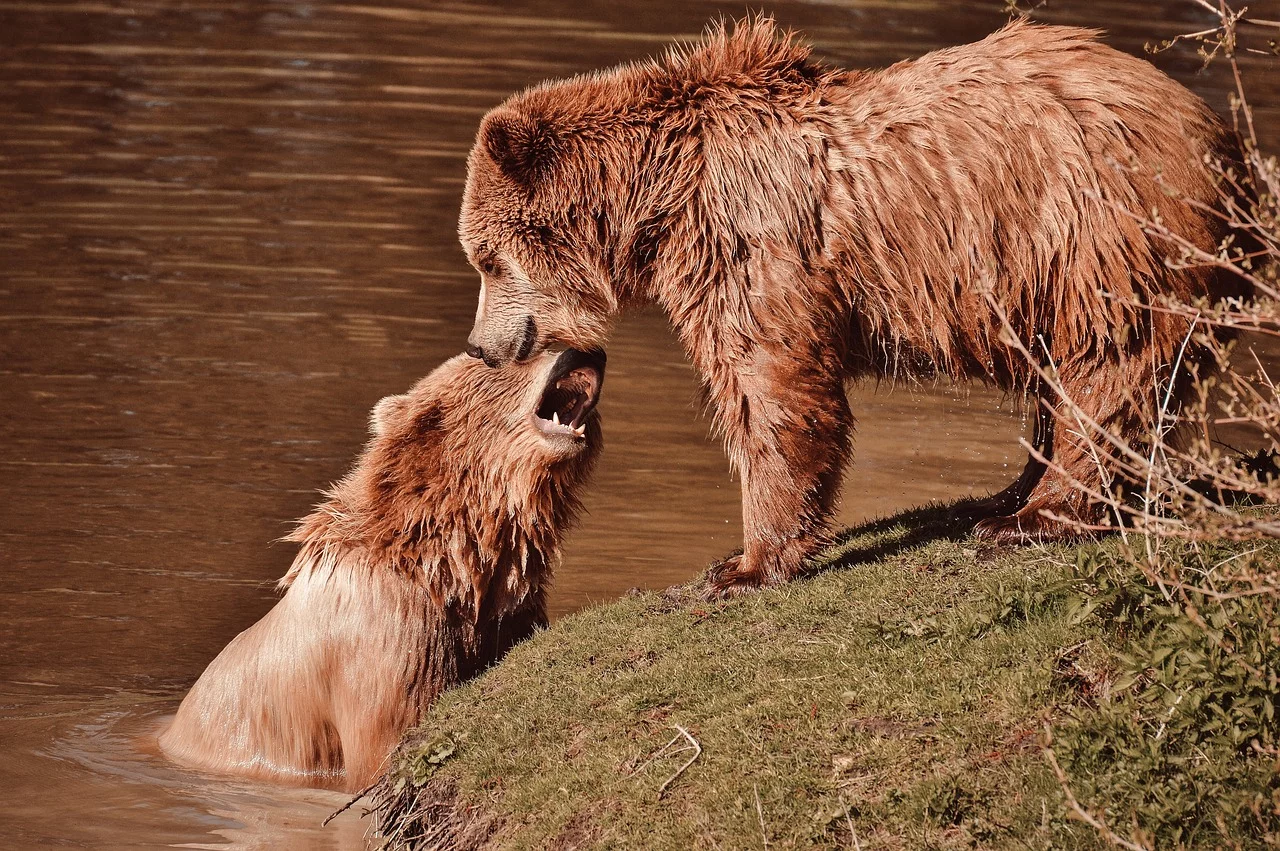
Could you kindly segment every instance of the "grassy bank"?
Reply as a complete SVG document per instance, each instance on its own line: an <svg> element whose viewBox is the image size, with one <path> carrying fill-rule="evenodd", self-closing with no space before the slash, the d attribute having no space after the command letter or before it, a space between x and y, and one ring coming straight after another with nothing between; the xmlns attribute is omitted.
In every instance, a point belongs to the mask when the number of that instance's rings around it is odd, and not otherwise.
<svg viewBox="0 0 1280 851"><path fill-rule="evenodd" d="M839 848L1106 847L1096 830L1069 816L1061 785L1045 759L1046 723L1053 727L1066 769L1105 779L1122 756L1089 745L1142 720L1140 710L1124 710L1122 695L1141 695L1149 661L1115 654L1154 629L1143 625L1153 600L1114 592L1106 577L1120 540L1093 547L996 548L973 541L945 509L926 509L853 530L826 557L835 568L808 580L733 602L706 604L687 593L641 594L568 617L513 652L486 676L443 697L400 755L376 796L378 824L395 845L448 848ZM1275 766L1256 759L1225 783L1252 783L1265 792ZM1144 771L1185 770L1135 763L1132 771L1112 783L1142 781ZM1087 784L1086 805L1111 791ZM1275 665L1274 653L1253 666Z"/></svg>

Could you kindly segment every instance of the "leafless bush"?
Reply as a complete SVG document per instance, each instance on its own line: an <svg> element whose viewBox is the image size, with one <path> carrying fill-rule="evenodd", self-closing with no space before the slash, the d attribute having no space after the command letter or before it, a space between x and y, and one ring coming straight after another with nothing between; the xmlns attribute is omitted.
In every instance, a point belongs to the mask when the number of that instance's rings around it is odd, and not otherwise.
<svg viewBox="0 0 1280 851"><path fill-rule="evenodd" d="M1122 440L1090 417L1058 380L1053 363L1043 364L1031 352L1045 349L1043 341L1021 341L1005 321L1005 339L1027 358L1043 384L1059 399L1056 428L1084 441L1102 475L1103 486L1086 484L1024 442L1029 451L1106 511L1106 520L1086 530L1118 529L1127 542L1139 543L1152 571L1167 569L1157 557L1162 539L1216 540L1280 537L1280 514L1269 508L1280 504L1280 391L1273 380L1268 359L1280 354L1280 165L1260 140L1238 63L1240 26L1273 27L1280 37L1280 22L1252 18L1220 1L1190 0L1215 15L1214 26L1149 47L1155 53L1186 41L1195 42L1206 64L1217 61L1229 66L1235 88L1230 111L1243 147L1241 158L1205 161L1217 183L1221 204L1204 210L1226 222L1228 234L1214 253L1204 250L1164 224L1158 210L1119 209L1168 251L1165 262L1172 268L1212 267L1256 294L1251 298L1235 297L1216 302L1185 303L1169 299L1143 308L1184 317L1187 335L1167 376L1158 386L1132 389L1149 395L1144 441ZM1054 518L1081 527L1078 518Z"/></svg>
<svg viewBox="0 0 1280 851"><path fill-rule="evenodd" d="M1182 43L1194 43L1205 63L1225 63L1234 83L1230 112L1242 145L1241 157L1203 163L1216 179L1220 204L1205 211L1221 218L1230 234L1210 253L1164 224L1158 210L1124 210L1166 253L1170 268L1210 267L1254 296L1188 303L1170 300L1142 307L1185 319L1185 339L1161 384L1132 391L1149 394L1142 441L1123 440L1094 421L1058 380L1053 363L1045 365L1032 354L1047 348L1042 340L1020 340L1006 320L1003 335L1025 357L1058 401L1056 429L1085 442L1102 477L1102 486L1083 483L1024 441L1029 451L1106 511L1106 520L1081 531L1115 530L1123 539L1124 563L1115 575L1156 590L1168 601L1161 617L1175 635L1200 636L1248 672L1236 684L1215 682L1210 674L1164 687L1180 691L1169 716L1188 693L1208 704L1224 693L1228 712L1244 712L1248 687L1268 679L1253 666L1270 651L1244 652L1248 635L1273 636L1280 605L1280 565L1254 554L1261 545L1224 558L1221 542L1280 539L1280 391L1273 377L1280 369L1280 164L1259 135L1238 60L1243 51L1278 52L1280 22L1256 18L1219 0L1189 0L1213 15L1213 26L1147 47L1156 53ZM1112 845L1142 851L1154 847L1154 834L1138 824L1160 825L1164 803L1141 800L1141 789L1099 789L1095 766L1076 776L1060 767L1052 734L1046 734L1046 756L1063 789L1068 807ZM1202 732L1184 706L1179 744L1147 742L1151 765L1138 761L1116 776L1160 777L1164 749L1194 745ZM1112 727L1082 723L1070 730L1066 752L1087 766L1085 737L1128 728L1118 722ZM1136 719L1147 710L1155 688L1128 696L1115 715L1132 721L1132 734L1141 738L1146 730ZM1250 741L1255 757L1275 761L1276 754L1265 735ZM1241 26L1263 33L1263 47L1247 47L1241 41ZM1234 772L1223 770L1245 787L1253 775L1235 763ZM1078 783L1094 791L1094 801L1080 801L1072 789ZM1145 657L1135 650L1136 669L1167 650ZM1213 759L1227 761L1238 758L1228 748ZM1276 720L1268 715L1258 726L1272 731ZM1055 517L1061 521L1082 528L1079 519ZM1254 794L1242 787L1232 795Z"/></svg>

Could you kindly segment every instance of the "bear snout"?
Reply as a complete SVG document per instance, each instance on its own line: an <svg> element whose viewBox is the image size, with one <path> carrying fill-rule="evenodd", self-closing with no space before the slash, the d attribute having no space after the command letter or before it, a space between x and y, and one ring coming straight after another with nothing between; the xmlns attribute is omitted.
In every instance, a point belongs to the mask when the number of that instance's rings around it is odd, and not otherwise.
<svg viewBox="0 0 1280 851"><path fill-rule="evenodd" d="M468 338L466 353L481 360L492 369L513 362L524 362L539 350L537 326L533 317L525 314L521 319L510 322L504 327L494 330L498 333L484 334L478 325ZM495 339L500 334L504 336Z"/></svg>
<svg viewBox="0 0 1280 851"><path fill-rule="evenodd" d="M483 361L488 368L497 368L504 365L505 361L494 353L488 352L482 347L469 343L465 350L466 354L472 357Z"/></svg>

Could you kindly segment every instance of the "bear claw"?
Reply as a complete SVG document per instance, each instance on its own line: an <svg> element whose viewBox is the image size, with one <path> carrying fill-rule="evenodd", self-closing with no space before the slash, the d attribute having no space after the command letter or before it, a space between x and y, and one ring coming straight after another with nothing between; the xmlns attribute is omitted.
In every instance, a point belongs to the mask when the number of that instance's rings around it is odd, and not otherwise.
<svg viewBox="0 0 1280 851"><path fill-rule="evenodd" d="M771 584L760 572L744 568L742 564L743 555L735 554L709 568L706 575L706 584L700 596L703 600L710 601L730 599L751 594Z"/></svg>

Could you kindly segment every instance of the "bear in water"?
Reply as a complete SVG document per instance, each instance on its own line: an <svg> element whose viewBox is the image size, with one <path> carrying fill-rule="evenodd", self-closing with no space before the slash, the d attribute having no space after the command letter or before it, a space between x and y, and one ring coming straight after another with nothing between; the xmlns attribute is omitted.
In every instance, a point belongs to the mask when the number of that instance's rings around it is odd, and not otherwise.
<svg viewBox="0 0 1280 851"><path fill-rule="evenodd" d="M1225 230L1216 183L1205 162L1239 156L1237 138L1200 99L1147 62L1105 46L1094 31L1016 22L984 39L869 72L829 67L766 17L714 29L704 40L654 60L539 85L508 99L483 118L470 158L459 228L463 245L482 282L468 352L494 366L522 359L549 345L601 347L618 312L651 303L665 310L698 371L743 489L744 551L712 571L708 592L722 594L789 581L824 540L851 444L854 421L845 393L846 380L938 375L983 381L1034 400L1037 452L1015 484L977 507L979 536L1008 543L1068 537L1104 518L1092 496L1113 476L1124 479L1123 463L1096 457L1040 371L1054 371L1084 416L1125 446L1139 447L1188 330L1186 318L1158 306L1227 293L1213 268L1165 262L1179 247L1142 227L1138 219L1156 210L1165 227L1202 251L1214 253ZM1193 340L1181 363L1209 363ZM1030 357L1001 332L1006 319Z"/></svg>
<svg viewBox="0 0 1280 851"><path fill-rule="evenodd" d="M354 468L289 537L302 547L281 584L285 596L262 619L233 639L193 686L159 743L168 757L191 767L282 782L356 790L370 784L407 727L415 723L440 691L478 673L547 622L545 598L564 534L580 510L579 496L602 446L597 404L605 366L603 353L568 350L493 371L463 354L444 363L404 395L384 398L370 416L372 437Z"/></svg>

